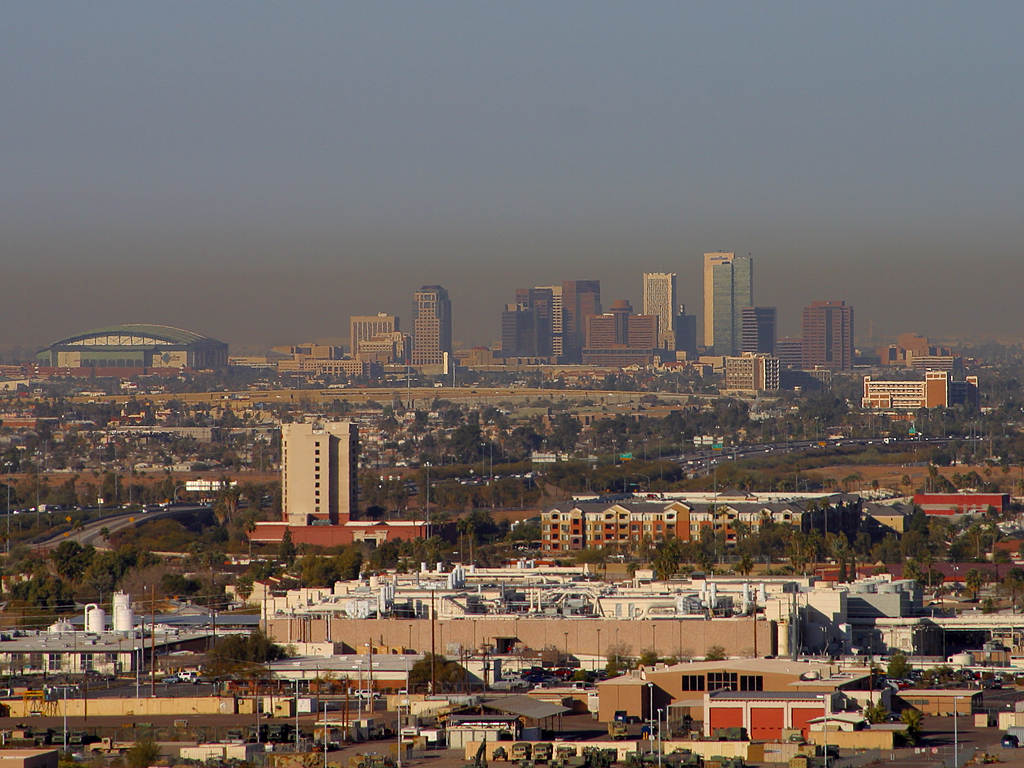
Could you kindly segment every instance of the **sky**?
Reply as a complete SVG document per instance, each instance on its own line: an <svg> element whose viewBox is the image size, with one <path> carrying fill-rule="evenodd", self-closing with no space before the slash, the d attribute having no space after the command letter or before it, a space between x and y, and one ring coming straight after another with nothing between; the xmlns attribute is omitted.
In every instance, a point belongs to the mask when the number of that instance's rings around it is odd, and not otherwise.
<svg viewBox="0 0 1024 768"><path fill-rule="evenodd" d="M208 333L240 349L347 336L348 315L395 311L409 328L412 291L423 283L442 283L452 297L457 342L489 344L499 336L500 309L518 286L600 278L604 302L628 297L639 310L642 271L677 271L681 302L699 316L701 253L731 249L755 256L755 302L778 307L782 334L797 333L801 307L816 299L845 299L856 307L857 337L881 339L902 332L1018 339L1024 318L1022 236L1024 5L1018 2L602 2L598 0L375 2L33 2L8 5L0 18L0 345L40 345L88 328L119 322L162 322Z"/></svg>

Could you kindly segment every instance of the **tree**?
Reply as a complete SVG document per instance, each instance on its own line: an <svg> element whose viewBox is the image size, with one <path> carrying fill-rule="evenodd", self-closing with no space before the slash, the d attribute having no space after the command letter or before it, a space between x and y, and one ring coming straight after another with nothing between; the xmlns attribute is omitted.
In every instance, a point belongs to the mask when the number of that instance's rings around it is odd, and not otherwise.
<svg viewBox="0 0 1024 768"><path fill-rule="evenodd" d="M286 566L290 568L294 563L296 555L296 550L290 530L286 528L279 548L278 559L285 563Z"/></svg>
<svg viewBox="0 0 1024 768"><path fill-rule="evenodd" d="M152 765L160 758L161 752L159 746L150 738L143 738L136 741L134 745L125 753L125 761L130 768L148 768Z"/></svg>
<svg viewBox="0 0 1024 768"><path fill-rule="evenodd" d="M708 647L705 654L705 661L721 661L726 659L725 649L721 646L713 645Z"/></svg>
<svg viewBox="0 0 1024 768"><path fill-rule="evenodd" d="M241 671L285 657L285 649L281 646L273 643L262 631L258 630L248 635L230 635L219 640L209 654L209 666L215 674Z"/></svg>
<svg viewBox="0 0 1024 768"><path fill-rule="evenodd" d="M915 746L920 738L922 722L922 714L918 709L908 708L903 710L901 715L901 719L906 726L903 732L908 743Z"/></svg>
<svg viewBox="0 0 1024 768"><path fill-rule="evenodd" d="M863 713L868 722L873 724L882 723L885 719L887 711L884 705L879 701L864 707Z"/></svg>
<svg viewBox="0 0 1024 768"><path fill-rule="evenodd" d="M972 594L972 599L977 600L979 592L984 580L981 572L977 569L972 569L965 575L965 586Z"/></svg>
<svg viewBox="0 0 1024 768"><path fill-rule="evenodd" d="M904 654L897 652L891 656L887 668L887 677L895 679L906 679L911 671L911 666Z"/></svg>
<svg viewBox="0 0 1024 768"><path fill-rule="evenodd" d="M736 566L736 571L745 576L749 576L753 569L754 565L753 559L748 554L744 554L740 559Z"/></svg>

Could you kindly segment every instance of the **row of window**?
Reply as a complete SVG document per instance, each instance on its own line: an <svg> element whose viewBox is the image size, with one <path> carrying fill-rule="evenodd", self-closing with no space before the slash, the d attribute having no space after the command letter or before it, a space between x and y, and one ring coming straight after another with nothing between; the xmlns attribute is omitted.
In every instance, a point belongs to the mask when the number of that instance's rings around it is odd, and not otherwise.
<svg viewBox="0 0 1024 768"><path fill-rule="evenodd" d="M722 672L713 672L706 675L682 675L681 690L686 691L715 691L719 690L744 691L764 691L763 675L740 675L736 673Z"/></svg>

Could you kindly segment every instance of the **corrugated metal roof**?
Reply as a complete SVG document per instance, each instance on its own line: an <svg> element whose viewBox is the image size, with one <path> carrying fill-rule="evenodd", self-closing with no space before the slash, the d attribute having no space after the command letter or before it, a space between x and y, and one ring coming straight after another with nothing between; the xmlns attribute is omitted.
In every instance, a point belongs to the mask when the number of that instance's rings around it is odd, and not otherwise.
<svg viewBox="0 0 1024 768"><path fill-rule="evenodd" d="M571 711L566 707L535 699L528 696L510 696L484 700L481 705L491 709L533 719L542 719Z"/></svg>

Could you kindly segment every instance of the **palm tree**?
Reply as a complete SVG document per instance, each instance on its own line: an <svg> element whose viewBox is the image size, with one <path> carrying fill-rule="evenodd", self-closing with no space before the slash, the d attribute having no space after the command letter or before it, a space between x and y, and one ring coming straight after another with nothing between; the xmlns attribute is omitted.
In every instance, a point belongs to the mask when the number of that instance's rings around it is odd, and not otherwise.
<svg viewBox="0 0 1024 768"><path fill-rule="evenodd" d="M983 574L977 569L972 569L966 574L965 581L965 585L967 589L971 591L973 599L977 600L980 589L984 582Z"/></svg>
<svg viewBox="0 0 1024 768"><path fill-rule="evenodd" d="M736 571L745 576L749 576L753 569L754 565L753 559L748 554L744 554L740 559L736 566Z"/></svg>

